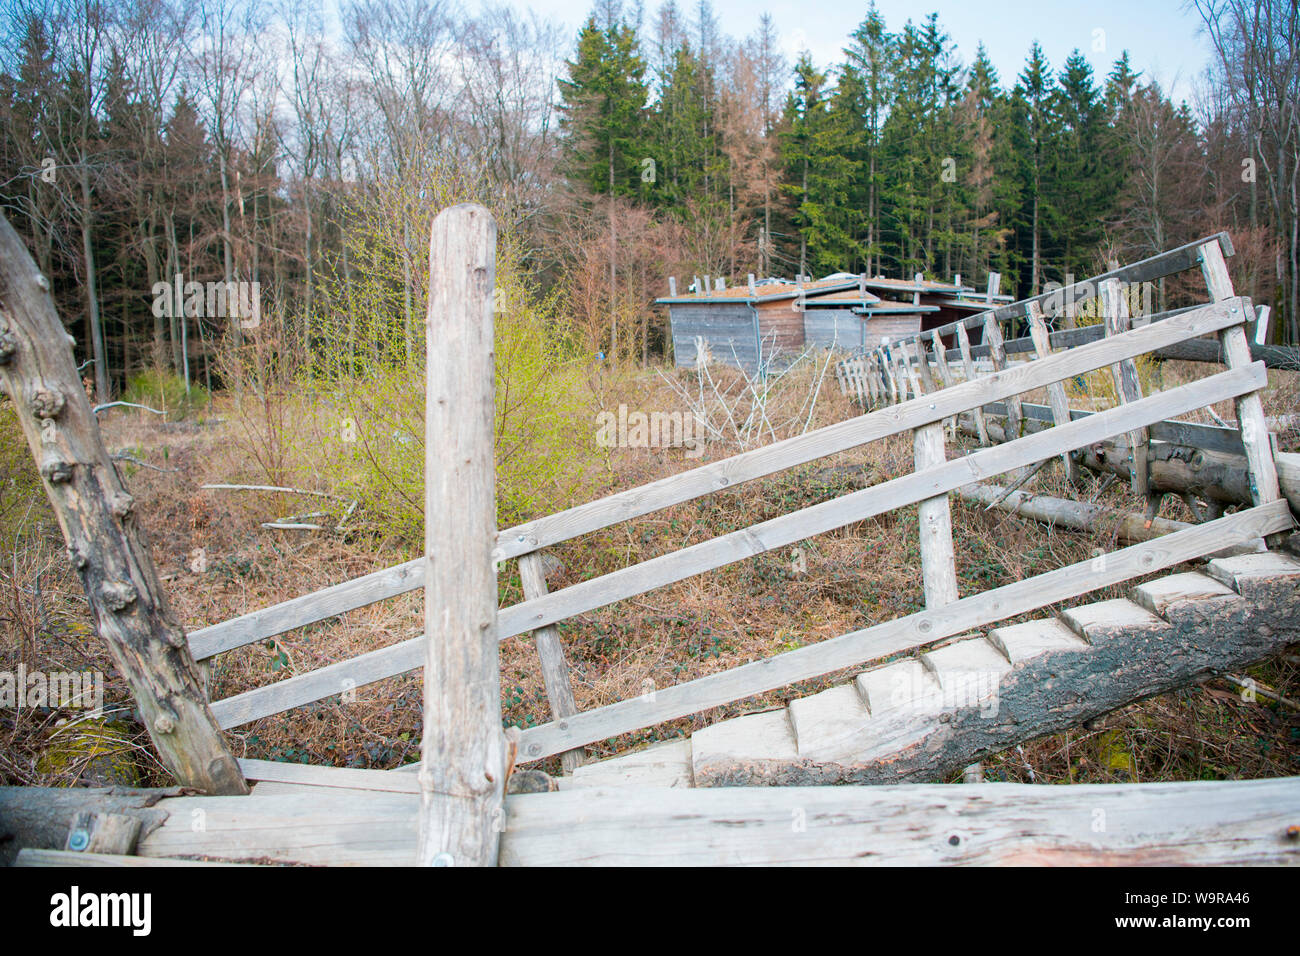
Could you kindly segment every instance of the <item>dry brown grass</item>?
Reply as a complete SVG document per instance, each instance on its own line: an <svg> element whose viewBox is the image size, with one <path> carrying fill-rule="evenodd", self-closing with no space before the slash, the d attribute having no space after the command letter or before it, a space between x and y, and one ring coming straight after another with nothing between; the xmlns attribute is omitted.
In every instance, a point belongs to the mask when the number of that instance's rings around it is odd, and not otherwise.
<svg viewBox="0 0 1300 956"><path fill-rule="evenodd" d="M588 709L690 679L912 612L922 608L916 509L906 508L776 551L562 623L579 706ZM314 501L291 496L199 491L203 483L254 478L234 435L236 409L223 397L214 424L161 423L124 412L105 421L106 442L168 471L123 465L177 614L193 630L411 557L410 543L380 537L362 521L345 533L266 530L261 521L314 508ZM1246 704L1226 683L1213 683L1127 707L1095 729L1079 729L1023 745L987 761L990 778L1047 782L1280 776L1300 771L1300 722L1263 699ZM554 550L564 567L550 583L556 589L909 471L912 442L904 435L571 541ZM1 666L106 670L108 705L131 710L130 699L90 627L85 601L63 557L47 508L4 553L0 570ZM230 737L238 755L363 767L393 767L417 758L420 732L418 674L359 688L353 703L334 698L237 729ZM218 657L210 673L212 697L223 697L420 634L421 618L418 591ZM987 589L1088 557L1094 549L1114 546L1103 534L1049 533L1033 522L953 503L962 593ZM13 715L0 713L0 783L86 783L77 767L46 773L37 768L58 713ZM592 464L598 494L636 486L733 453L714 444L698 459L679 449L616 449ZM529 727L549 718L531 639L517 636L500 647L505 722ZM696 730L725 716L771 706L846 679L841 673L593 745L597 756ZM680 407L670 388L654 375L612 376L602 389L601 404L668 410ZM1293 661L1278 659L1252 671L1257 680L1289 697L1300 696L1300 675ZM1299 375L1273 372L1266 404L1269 414L1295 414ZM833 386L824 390L813 425L840 420L855 412ZM127 748L147 781L162 782L137 722ZM1165 363L1164 386L1206 373L1206 367ZM316 488L310 461L286 464L288 483ZM1058 468L1036 478L1036 491L1068 495ZM503 605L521 598L512 564L500 578ZM1104 500L1118 508L1139 509L1127 492L1112 485ZM1182 503L1169 500L1165 516L1187 520ZM206 571L192 570L197 548L207 556Z"/></svg>

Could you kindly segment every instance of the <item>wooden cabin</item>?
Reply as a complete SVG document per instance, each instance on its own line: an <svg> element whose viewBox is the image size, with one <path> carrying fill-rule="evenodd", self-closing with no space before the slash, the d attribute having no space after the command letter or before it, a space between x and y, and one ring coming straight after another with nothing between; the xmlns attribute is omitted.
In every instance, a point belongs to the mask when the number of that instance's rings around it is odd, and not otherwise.
<svg viewBox="0 0 1300 956"><path fill-rule="evenodd" d="M675 279L670 284L670 295L655 302L668 307L676 366L695 366L700 344L706 346L713 361L753 371L762 363L780 368L808 347L853 350L877 347L884 342L945 325L1008 300L994 293L995 284L982 296L971 287L917 278L911 280L875 278L842 273L802 284L786 280L767 279L727 289L722 279L693 283L687 294L675 295Z"/></svg>
<svg viewBox="0 0 1300 956"><path fill-rule="evenodd" d="M819 281L802 284L781 280L768 280L740 287L718 288L661 298L655 304L668 306L676 366L689 367L696 365L700 344L707 346L711 360L752 371L762 362L780 368L809 346L850 350L880 343L881 338L914 333L920 329L920 315L938 310L935 306L885 300L864 288L860 276L833 276Z"/></svg>

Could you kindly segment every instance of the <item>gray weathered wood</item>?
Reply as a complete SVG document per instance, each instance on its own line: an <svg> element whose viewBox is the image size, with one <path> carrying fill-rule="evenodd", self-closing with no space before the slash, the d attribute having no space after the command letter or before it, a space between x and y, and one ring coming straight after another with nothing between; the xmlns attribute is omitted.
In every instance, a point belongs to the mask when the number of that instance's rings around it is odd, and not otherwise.
<svg viewBox="0 0 1300 956"><path fill-rule="evenodd" d="M1229 235L1224 231L1210 237L1196 240L1129 265L1115 267L1100 275L1078 281L1069 286L997 307L989 312L979 313L938 328L940 334L946 336L954 333L959 325L969 329L981 328L990 314L1001 322L1024 317L1029 303L1036 302L1048 313L1054 314L1068 311L1071 307L1096 296L1099 284L1106 279L1114 279L1125 284L1136 284L1179 273L1196 267L1202 262L1201 249L1204 244L1216 243L1224 256L1232 256L1234 252Z"/></svg>
<svg viewBox="0 0 1300 956"><path fill-rule="evenodd" d="M77 813L69 829L63 849L78 852L130 855L134 852L142 827L142 819L128 814L86 810Z"/></svg>
<svg viewBox="0 0 1300 956"><path fill-rule="evenodd" d="M1031 465L1068 448L1092 445L1133 426L1174 415L1257 387L1266 372L1256 365L1195 381L1123 407L1104 411L1050 430L1038 432L1001 447L987 449L918 474L907 475L671 553L500 611L497 634L503 639L776 548L1017 468ZM341 692L345 686L358 686L411 669L422 639L413 639L213 703L213 709L223 726L233 726ZM933 396L939 399L957 388ZM1068 353L1044 361L1057 361Z"/></svg>
<svg viewBox="0 0 1300 956"><path fill-rule="evenodd" d="M520 525L502 532L497 537L498 559L516 556L667 507L938 420L1110 364L1119 359L1148 352L1162 344L1217 331L1240 319L1229 313L1231 302L1199 308L1112 339L1094 341L1038 362L1020 363L1000 374L965 382L927 399L918 399L825 427ZM419 561L403 564L262 610L190 635L194 653L199 659L413 590L420 582ZM899 394L896 369L886 371L896 401ZM881 351L883 369L890 361Z"/></svg>
<svg viewBox="0 0 1300 956"><path fill-rule="evenodd" d="M1192 448L1213 451L1223 454L1245 457L1238 429L1182 420L1168 420L1151 425L1148 429L1151 440L1159 442L1167 442ZM1022 403L1022 411L1027 422L1050 422L1056 419L1051 407L1032 403ZM1006 409L1003 403L989 403L983 407L984 414L994 417L1005 417ZM1070 418L1075 419L1095 413L1091 409L1070 409ZM1028 424L1027 428L1036 427Z"/></svg>
<svg viewBox="0 0 1300 956"><path fill-rule="evenodd" d="M338 767L242 758L239 763L247 779L260 782L269 782L306 786L399 792L419 794L419 782L416 774L391 771ZM410 765L418 770L419 765Z"/></svg>
<svg viewBox="0 0 1300 956"><path fill-rule="evenodd" d="M247 793L247 787L211 711L183 631L169 605L143 532L133 512L134 502L108 454L73 360L70 340L50 298L48 278L40 274L22 240L0 214L0 379L9 395L62 532L70 560L85 591L98 635L104 640L117 667L130 686L138 710L164 766L182 784L214 793Z"/></svg>
<svg viewBox="0 0 1300 956"><path fill-rule="evenodd" d="M13 865L19 867L34 867L81 868L96 867L119 868L197 867L238 867L256 865L251 864L168 858L158 858L100 853L89 853L59 850L25 849L19 851Z"/></svg>
<svg viewBox="0 0 1300 956"><path fill-rule="evenodd" d="M154 807L164 797L178 793L179 789L76 788L0 787L0 866L11 865L18 850L24 848L58 849L64 846L72 823L80 813L85 812L133 816L141 821L146 832L161 824L166 815Z"/></svg>
<svg viewBox="0 0 1300 956"><path fill-rule="evenodd" d="M1285 502L1275 502L1191 527L1157 539L1109 553L1104 562L1085 561L960 600L936 612L928 610L671 687L658 689L652 700L631 699L583 713L560 724L550 723L524 731L521 738L523 759L536 760L581 743L607 738L852 666L896 654L1144 574L1158 571L1224 548L1294 526Z"/></svg>
<svg viewBox="0 0 1300 956"><path fill-rule="evenodd" d="M548 865L912 865L1109 866L1300 863L1300 845L1285 836L1300 798L1300 779L1250 781L1056 786L1001 784L840 787L576 790L511 798L511 826L503 841L502 864L520 866L544 860Z"/></svg>
<svg viewBox="0 0 1300 956"><path fill-rule="evenodd" d="M911 504L1012 469L1033 464L1069 448L1091 445L1128 428L1189 410L1258 387L1266 371L1257 365L1198 380L1121 408L1112 409L929 469L836 498L570 587L502 610L498 619L498 635L503 639L770 550L868 517ZM224 726L233 726L341 692L345 686L358 686L411 669L422 639L413 639L216 702L212 708ZM1056 361L1069 355L1065 353L1044 362ZM934 395L936 400L958 388Z"/></svg>
<svg viewBox="0 0 1300 956"><path fill-rule="evenodd" d="M729 788L600 787L509 796L500 857L501 865L696 865L823 864L884 865L933 864L1077 865L1274 864L1298 862L1300 846L1285 837L1300 801L1300 778L1266 780L1060 786L1000 784ZM288 794L261 798L183 797L164 800L167 822L141 842L140 866L187 857L319 865L410 865L415 862L416 797L398 794L377 795L373 800ZM191 827L196 810L207 823L201 830ZM86 856L68 863L94 863Z"/></svg>
<svg viewBox="0 0 1300 956"><path fill-rule="evenodd" d="M553 719L568 717L578 712L568 666L558 630L554 625L547 625L537 629L533 634ZM518 564L525 600L537 599L548 593L540 552L520 556ZM585 760L585 749L580 748L561 754L563 772L571 775Z"/></svg>
<svg viewBox="0 0 1300 956"><path fill-rule="evenodd" d="M798 752L772 753L759 746L723 748L710 743L716 731L751 719L743 717L694 733L692 775L696 786L784 786L919 783L944 780L975 758L999 752L1024 741L1078 725L1149 696L1194 684L1213 674L1266 659L1300 637L1300 577L1283 569L1285 580L1264 599L1245 597L1203 573L1179 573L1134 587L1131 601L1108 601L1067 610L1072 626L1051 617L993 629L986 638L962 639L924 657L937 680L926 685L915 679L914 660L906 658L858 676L857 687L865 687L873 703L870 713L843 707L836 692L854 689L849 684L790 702L790 710L808 706L832 718L837 709L848 709L842 720L825 722L827 733L800 735Z"/></svg>
<svg viewBox="0 0 1300 956"><path fill-rule="evenodd" d="M1275 500L1280 494L1272 447L1260 397L1255 393L1237 397L1235 405L1252 485L1252 500L1257 504ZM1233 287L1222 253L1217 244L1207 243L1201 247L1202 268L1210 294L1216 302L1233 300ZM1230 369L1250 362L1250 348L1243 325L1221 331L1220 339L1226 364ZM1246 317L1252 314L1248 304L1240 301L1237 306Z"/></svg>
<svg viewBox="0 0 1300 956"><path fill-rule="evenodd" d="M1117 335L1129 331L1131 323L1126 295L1118 280L1109 279L1102 282L1099 290L1107 335ZM1131 481L1134 492L1143 497L1149 497L1148 441L1150 436L1144 428L1130 433ZM1134 401L1143 397L1135 361L1131 358L1122 360L1112 367L1117 400L1121 403Z"/></svg>
<svg viewBox="0 0 1300 956"><path fill-rule="evenodd" d="M1250 503L1249 474L1242 457L1223 455L1166 442L1154 442L1149 446L1148 461L1149 488L1153 493L1194 494L1209 501L1224 504ZM1105 439L1080 450L1077 459L1081 466L1094 472L1107 473L1129 480L1132 472L1128 439ZM991 439L996 442L1008 441L1002 424L995 418L990 418L986 426ZM1037 432L1046 427L1041 421L1026 419L1027 430ZM964 420L959 427L965 433L974 435L974 427Z"/></svg>
<svg viewBox="0 0 1300 956"><path fill-rule="evenodd" d="M964 325L958 325L956 331L965 376L967 381L975 380L978 376L974 365L968 333ZM985 419L982 407L977 407L973 410L973 414L981 446L989 446L988 436L985 430Z"/></svg>
<svg viewBox="0 0 1300 956"><path fill-rule="evenodd" d="M990 359L996 372L1001 373L1007 369L1007 357L1003 344L1003 336L997 318L989 314L984 325L984 340L990 350ZM1020 399L1018 395L1008 396L1006 400L1008 412L1008 426L1011 434L1018 436L1021 432L1020 427L1023 417L1020 411Z"/></svg>
<svg viewBox="0 0 1300 956"><path fill-rule="evenodd" d="M496 632L497 588L493 549L497 531L495 515L493 301L497 227L486 207L464 203L444 210L433 221L430 244L430 296L426 321L425 608L423 731L419 777L421 804L417 860L422 865L496 865L508 755L501 725L498 642Z"/></svg>
<svg viewBox="0 0 1300 956"><path fill-rule="evenodd" d="M1052 353L1049 330L1043 317L1041 307L1036 303L1030 303L1027 308L1031 335L1039 359L1049 358ZM1060 381L1048 386L1049 403L1052 410L1054 422L1058 425L1070 421L1070 410L1064 386ZM1068 453L1062 457L1068 480L1072 485L1078 482L1078 468L1072 455ZM1021 411L1023 416L1024 410L1022 406Z"/></svg>
<svg viewBox="0 0 1300 956"><path fill-rule="evenodd" d="M921 501L918 505L918 516L924 597L926 608L938 608L958 599L958 592L949 497L945 494ZM943 426L935 423L914 432L914 458L916 471L921 472L942 466L946 461Z"/></svg>

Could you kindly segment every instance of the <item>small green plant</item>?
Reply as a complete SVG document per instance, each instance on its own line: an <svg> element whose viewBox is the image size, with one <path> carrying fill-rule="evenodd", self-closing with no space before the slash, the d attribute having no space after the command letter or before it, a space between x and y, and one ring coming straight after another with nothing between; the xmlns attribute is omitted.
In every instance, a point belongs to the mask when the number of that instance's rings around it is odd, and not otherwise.
<svg viewBox="0 0 1300 956"><path fill-rule="evenodd" d="M187 388L184 379L174 374L159 370L145 370L131 377L122 398L125 402L147 406L164 413L169 421L179 421L194 415L198 410L206 406L209 400L208 392L200 386L192 384Z"/></svg>

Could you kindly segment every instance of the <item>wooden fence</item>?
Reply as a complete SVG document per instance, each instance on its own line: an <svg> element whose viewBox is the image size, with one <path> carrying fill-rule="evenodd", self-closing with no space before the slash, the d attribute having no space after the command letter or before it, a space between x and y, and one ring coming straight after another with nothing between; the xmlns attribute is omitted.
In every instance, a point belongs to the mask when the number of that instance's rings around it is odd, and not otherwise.
<svg viewBox="0 0 1300 956"><path fill-rule="evenodd" d="M497 639L535 632L553 715L549 722L521 732L520 761L567 753L566 766L576 765L583 745L895 654L1292 527L1291 513L1281 495L1259 393L1266 383L1265 365L1251 360L1245 325L1256 315L1249 300L1234 295L1223 259L1231 244L1221 234L1047 295L1011 304L870 354L861 372L846 372L872 409L857 417L498 532L493 553L500 560L519 559L526 599L497 613ZM927 610L611 705L577 713L556 625L566 619L913 503L920 506ZM1073 468L1071 452L1108 439L1122 440L1136 459L1134 487L1145 488L1144 454L1148 441L1195 438L1244 456L1252 484L1250 508L1088 561L975 595L958 597L947 495L964 485L1060 456ZM916 436L916 467L912 473L549 593L538 569L542 551L558 543L889 436L910 432ZM189 634L193 656L200 660L412 590L425 584L419 560L386 569ZM417 668L424 664L425 640L420 636L214 702L211 709L222 727L234 727ZM1134 359L1205 335L1217 338L1227 370L1150 396L1138 392ZM1213 301L1132 327L1118 283L1157 278L1200 265ZM1009 442L946 461L943 422L970 413L987 445L984 420L995 406L1007 415ZM1110 367L1123 400L1117 407L1084 414L1069 410L1062 382ZM1065 309L1086 298L1085 291L1107 303L1105 326L1049 334L1044 308ZM1169 419L1230 398L1235 401L1240 429L1212 428ZM1033 347L1030 361L1009 363L1001 322L1027 321ZM1025 405L1019 396L1045 387L1051 400L1048 406ZM993 371L980 376L973 361L987 354ZM984 342L972 346L967 329L982 328ZM1052 422L1049 428L1021 428L1024 421ZM965 382L951 368L959 362Z"/></svg>

